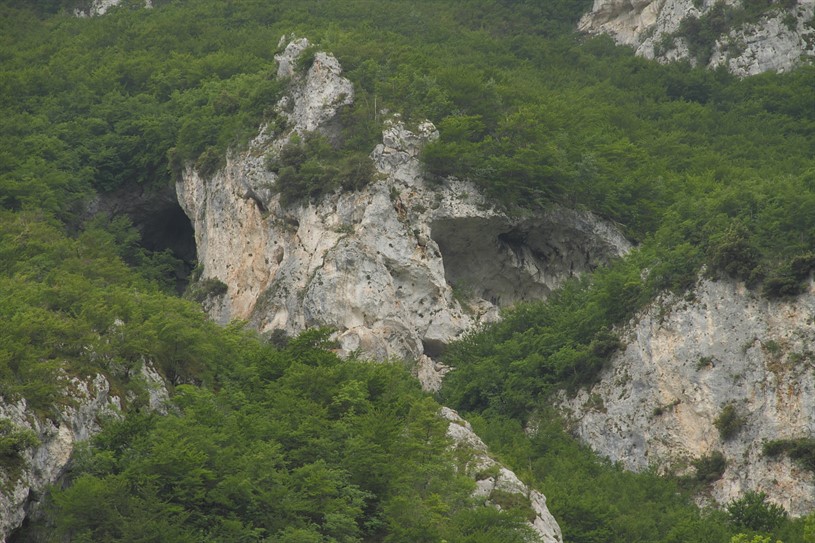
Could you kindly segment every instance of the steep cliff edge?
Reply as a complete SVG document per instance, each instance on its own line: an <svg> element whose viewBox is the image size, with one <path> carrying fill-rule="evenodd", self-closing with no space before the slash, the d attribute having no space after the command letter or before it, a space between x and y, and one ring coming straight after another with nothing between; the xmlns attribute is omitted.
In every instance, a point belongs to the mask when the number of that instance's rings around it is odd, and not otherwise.
<svg viewBox="0 0 815 543"><path fill-rule="evenodd" d="M690 297L665 297L657 301L627 328L624 338L627 346L616 356L598 384L561 404L572 419L576 434L598 453L635 471L651 466L679 473L693 473L691 461L720 452L728 464L721 477L710 485L709 496L722 504L750 490L765 492L771 500L783 506L792 514L804 514L815 508L813 474L783 455L766 455L763 444L776 440L811 439L815 430L815 356L811 350L815 337L815 286L794 301L772 302L759 298L736 283L701 281Z"/></svg>
<svg viewBox="0 0 815 543"><path fill-rule="evenodd" d="M634 47L638 55L665 62L684 59L712 68L723 66L738 76L753 75L767 71L785 72L815 55L815 29L813 25L815 1L777 2L760 4L730 0L723 1L697 0L595 0L592 10L581 18L578 27L580 31L595 34L609 34L617 43Z"/></svg>
<svg viewBox="0 0 815 543"><path fill-rule="evenodd" d="M305 47L304 41L294 41L279 58L281 76L291 78L292 91L278 106L290 129L283 134L269 135L264 129L246 152L228 158L226 167L207 180L189 168L177 186L179 201L193 224L202 278L218 280L227 286L226 292L206 301L210 315L219 322L243 318L264 332L279 329L295 334L310 326L332 326L344 353L358 351L374 359L412 359L440 352L446 344L477 324L497 318L498 308L520 301L543 298L566 279L625 253L631 246L615 228L588 213L553 206L541 212L506 212L492 207L471 183L452 179L436 187L424 179L418 156L423 143L438 136L432 124L425 122L409 129L397 116L386 123L382 142L370 154L377 172L375 181L360 191L334 193L315 202L283 206L275 189L277 175L264 167L264 156L277 154L293 134L317 130L330 131L336 111L353 100L353 89L333 57L318 52L306 74L294 73L295 58Z"/></svg>
<svg viewBox="0 0 815 543"><path fill-rule="evenodd" d="M283 206L275 186L279 176L265 167L268 156L277 157L289 140L316 130L336 139L336 112L353 101L353 88L333 56L318 52L304 73L296 60L309 44L303 40L293 40L279 56L278 76L290 80L290 92L277 105L287 130L278 134L266 126L245 152L228 157L226 166L207 179L189 167L177 185L178 200L193 224L202 280L226 286L204 300L205 309L220 323L242 318L262 331L282 330L293 335L311 326L333 327L342 353L356 352L373 359L419 359L418 374L426 389L438 388L443 370L431 360L448 343L479 323L497 319L500 307L521 301L543 298L566 279L627 253L631 245L614 227L589 213L553 206L543 212L508 212L494 208L472 184L451 178L438 186L424 179L418 155L424 143L439 136L431 122L423 122L409 128L397 115L386 122L382 142L369 155L376 170L375 180L362 190L337 192L310 202ZM493 493L523 494L534 514L531 524L545 542L561 541L560 531L541 494L524 486L514 474L488 457L484 444L456 414L444 409L453 441L478 453L475 468L494 468L498 474L478 482L480 495L488 502Z"/></svg>

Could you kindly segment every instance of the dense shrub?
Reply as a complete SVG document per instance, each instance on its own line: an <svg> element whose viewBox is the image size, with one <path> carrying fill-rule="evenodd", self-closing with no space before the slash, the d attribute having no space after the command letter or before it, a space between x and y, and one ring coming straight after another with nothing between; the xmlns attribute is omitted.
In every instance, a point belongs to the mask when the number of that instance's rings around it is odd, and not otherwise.
<svg viewBox="0 0 815 543"><path fill-rule="evenodd" d="M713 423L719 432L721 439L726 441L733 438L741 431L747 421L739 412L736 406L732 403L724 406L719 414L716 418Z"/></svg>
<svg viewBox="0 0 815 543"><path fill-rule="evenodd" d="M815 439L811 438L799 438L795 439L786 439L774 440L766 442L762 445L762 452L767 456L774 457L783 454L787 455L809 471L815 472Z"/></svg>
<svg viewBox="0 0 815 543"><path fill-rule="evenodd" d="M303 201L316 201L323 196L341 188L345 190L357 190L362 188L373 180L374 170L373 165L367 154L353 151L342 151L334 147L325 136L315 133L309 133L302 138L295 133L281 149L278 156L271 155L266 158L266 168L278 174L274 189L281 194L281 203L286 206Z"/></svg>
<svg viewBox="0 0 815 543"><path fill-rule="evenodd" d="M18 459L20 453L28 448L39 445L39 440L34 432L29 429L18 427L7 419L0 419L0 458L4 463L13 462Z"/></svg>
<svg viewBox="0 0 815 543"><path fill-rule="evenodd" d="M728 503L726 507L730 522L738 527L761 532L770 532L779 527L787 517L787 512L783 507L766 501L766 494L749 491L743 496Z"/></svg>
<svg viewBox="0 0 815 543"><path fill-rule="evenodd" d="M762 287L762 293L769 298L776 298L791 297L804 293L815 265L815 253L806 253L794 257L775 268L764 281Z"/></svg>
<svg viewBox="0 0 815 543"><path fill-rule="evenodd" d="M709 454L701 457L693 461L693 465L696 471L695 478L702 483L711 483L721 478L727 466L726 459L721 451L714 451Z"/></svg>
<svg viewBox="0 0 815 543"><path fill-rule="evenodd" d="M202 302L208 298L215 297L225 294L229 287L223 282L216 278L207 278L190 284L184 296L198 302Z"/></svg>
<svg viewBox="0 0 815 543"><path fill-rule="evenodd" d="M745 281L749 281L753 277L760 260L760 253L751 242L749 230L739 221L734 221L725 232L711 237L709 262L713 271L717 271L727 276Z"/></svg>

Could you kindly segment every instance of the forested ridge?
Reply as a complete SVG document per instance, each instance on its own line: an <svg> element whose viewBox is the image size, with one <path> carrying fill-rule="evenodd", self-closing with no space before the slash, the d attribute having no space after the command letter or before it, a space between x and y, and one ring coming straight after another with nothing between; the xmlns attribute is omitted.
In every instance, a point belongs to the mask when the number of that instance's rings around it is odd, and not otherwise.
<svg viewBox="0 0 815 543"><path fill-rule="evenodd" d="M589 384L619 344L612 329L665 289L683 292L703 274L742 280L759 295L777 298L799 294L815 266L815 68L738 79L728 74L646 61L606 39L575 35L576 20L591 5L584 1L485 0L404 2L359 0L279 1L154 0L152 10L130 0L101 17L75 18L77 2L4 0L0 5L0 315L0 395L9 402L23 397L45 418L70 401L64 387L67 377L103 373L126 401L124 420L115 421L78 456L62 488L55 488L44 518L17 535L17 540L132 541L525 541L523 506L503 511L470 507L471 482L455 473L456 460L447 449L437 400L465 412L497 456L545 494L567 541L728 541L737 534L812 542L812 519L790 520L751 494L722 511L697 508L689 497L704 484L704 477L677 479L632 474L598 459L571 439L546 405L551 392ZM275 76L278 40L293 32L338 57L358 96L341 114L343 141L331 160L366 155L380 137L383 108L413 122L430 119L442 134L422 155L428 176L440 182L447 175L468 178L514 214L556 203L592 211L615 222L639 245L629 256L566 287L547 303L520 307L448 350L444 360L456 367L436 401L421 393L405 368L337 360L321 331L290 340L212 324L194 303L176 296L174 288L184 269L176 254L146 250L128 221L88 216L88 205L98 194L167 188L187 163L211 174L264 123L281 123L273 107L286 88ZM134 370L149 360L175 388L169 416L146 413L143 387ZM1 427L0 456L11 474L28 435ZM541 429L530 437L522 430L534 413ZM298 190L282 191L294 202Z"/></svg>

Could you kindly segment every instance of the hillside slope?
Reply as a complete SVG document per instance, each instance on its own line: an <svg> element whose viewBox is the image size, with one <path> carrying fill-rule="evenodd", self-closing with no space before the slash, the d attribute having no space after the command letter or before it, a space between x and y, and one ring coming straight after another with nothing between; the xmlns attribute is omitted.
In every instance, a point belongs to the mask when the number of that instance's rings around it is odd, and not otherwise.
<svg viewBox="0 0 815 543"><path fill-rule="evenodd" d="M0 451L5 482L41 465L37 447L54 449L60 488L44 495L26 482L13 505L16 524L29 504L45 515L14 535L17 541L267 539L286 541L524 541L527 521L569 541L727 541L757 530L789 543L802 543L805 521L776 516L772 527L749 525L728 511L765 490L794 513L808 513L804 466L812 451L808 404L807 314L815 259L815 71L811 65L744 78L705 68L723 24L768 16L779 30L802 22L775 16L793 7L760 3L693 6L705 12L659 44L686 43L697 64L651 62L603 37L574 34L587 1L291 0L260 2L185 0L122 1L4 0L0 4L0 252L0 388L9 422L0 422ZM72 398L98 377L101 403L122 404L121 416L103 409L70 432ZM141 367L150 362L168 389L172 407L165 417L150 415ZM551 403L573 396L574 425L601 457L566 435ZM473 426L421 393L403 365L365 364L356 357L400 360ZM69 447L49 447L53 434L70 443L107 425L65 465ZM733 377L713 360L714 351L752 379L728 390ZM313 37L320 47L300 43L298 55L277 38L292 31ZM620 400L610 390L636 374L637 389ZM654 429L677 441L698 436L695 446L664 447ZM725 502L720 509L693 506L693 492ZM755 331L759 343L723 331L729 325ZM645 467L650 460L682 476L661 478ZM104 16L75 17L76 7L104 7ZM655 299L669 305L677 319L652 313ZM635 474L603 459L602 455L626 459ZM473 448L451 448L449 437L462 436ZM787 376L798 377L803 389L798 402ZM766 447L742 441L752 436L770 439ZM794 433L763 425L796 424ZM764 376L783 389L755 384ZM716 427L742 429L725 438ZM631 440L649 454L630 453ZM780 307L795 318L775 318Z"/></svg>

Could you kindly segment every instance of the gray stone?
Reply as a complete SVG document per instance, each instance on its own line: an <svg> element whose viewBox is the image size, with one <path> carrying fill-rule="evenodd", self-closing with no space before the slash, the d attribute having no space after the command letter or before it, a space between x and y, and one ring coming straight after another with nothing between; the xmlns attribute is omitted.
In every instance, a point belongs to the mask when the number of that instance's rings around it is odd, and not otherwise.
<svg viewBox="0 0 815 543"><path fill-rule="evenodd" d="M790 10L771 10L757 22L731 29L716 42L708 67L724 66L734 74L743 77L768 71L785 72L815 56L815 50L811 45L815 39L815 30L810 25L815 9L815 0L801 0ZM686 42L679 38L666 50L661 46L664 38L676 32L685 18L704 16L717 2L713 0L705 0L700 3L689 0L595 0L592 10L580 19L578 30L593 34L608 34L619 44L633 46L639 56L666 62L691 58ZM737 0L724 0L726 5L738 5Z"/></svg>
<svg viewBox="0 0 815 543"><path fill-rule="evenodd" d="M468 454L469 460L465 468L468 475L476 478L476 487L472 497L484 499L485 504L497 506L490 501L493 492L498 491L514 494L519 494L529 499L535 518L528 522L543 543L559 543L563 540L560 528L548 509L545 496L539 492L526 486L513 472L497 462L489 456L487 447L478 435L474 433L470 424L459 416L457 412L444 406L440 412L441 417L449 421L447 435L453 440L453 447L465 450Z"/></svg>
<svg viewBox="0 0 815 543"><path fill-rule="evenodd" d="M761 299L736 282L703 280L688 297L663 296L624 329L625 349L618 353L598 384L572 398L562 397L561 407L573 421L574 432L598 453L636 472L653 466L664 472L693 473L690 461L720 450L729 462L722 478L711 485L710 495L717 503L725 503L750 490L761 491L796 516L815 509L815 487L812 475L784 457L768 458L761 453L763 441L814 436L815 426L815 355L811 350L815 340L815 286L794 301L774 302ZM723 440L713 422L730 403L745 421L734 437Z"/></svg>
<svg viewBox="0 0 815 543"><path fill-rule="evenodd" d="M0 472L0 540L4 540L12 531L20 526L28 513L37 507L39 498L49 485L56 483L64 472L78 443L89 439L100 430L100 421L106 418L121 416L121 402L119 398L111 394L109 382L103 375L97 375L89 381L73 378L65 379L65 390L70 392L56 417L43 419L37 416L24 399L11 403L0 397L0 419L8 420L16 427L33 431L41 443L24 451L21 455L23 466L19 473ZM154 368L145 363L140 371L150 393L150 407L163 411L167 393L163 380Z"/></svg>

